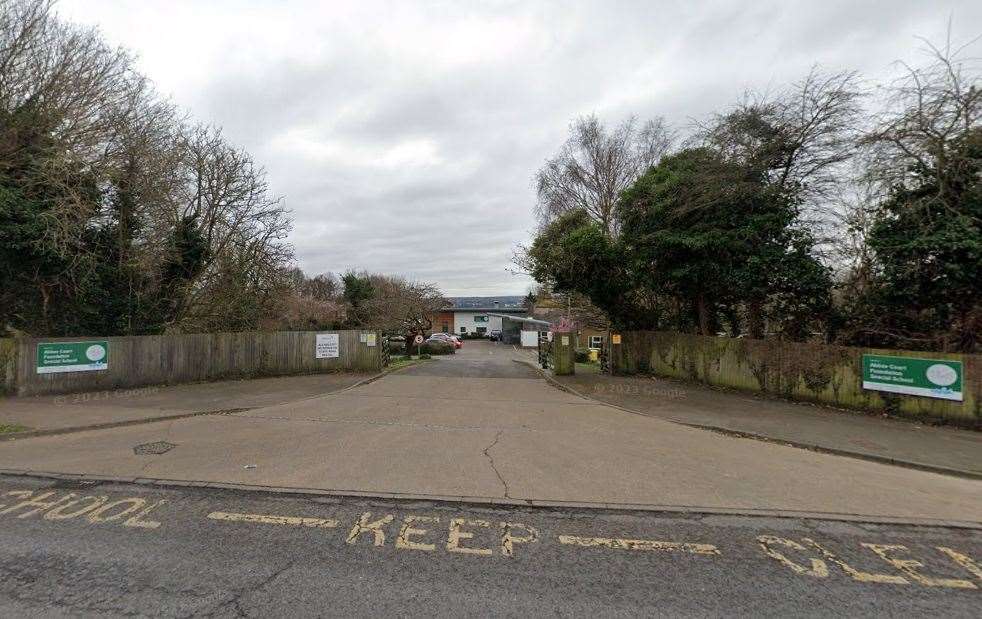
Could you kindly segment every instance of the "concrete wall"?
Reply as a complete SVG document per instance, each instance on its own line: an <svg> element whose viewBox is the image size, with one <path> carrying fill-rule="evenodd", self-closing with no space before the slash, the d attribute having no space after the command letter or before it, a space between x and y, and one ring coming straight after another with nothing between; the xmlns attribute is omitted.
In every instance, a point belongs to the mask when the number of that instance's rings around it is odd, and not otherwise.
<svg viewBox="0 0 982 619"><path fill-rule="evenodd" d="M611 344L611 368L616 374L649 373L660 376L699 381L707 384L768 393L784 397L870 411L893 413L916 418L941 419L968 426L982 426L980 407L982 388L982 355L870 349L779 341L708 337L664 332L624 332L621 345ZM862 354L873 354L957 360L962 361L964 373L964 402L959 402L866 390L862 388Z"/></svg>
<svg viewBox="0 0 982 619"><path fill-rule="evenodd" d="M15 340L17 358L14 385L16 395L39 395L125 388L149 385L186 383L222 379L342 371L370 371L380 369L382 364L381 336L376 331L343 331L293 332L254 332L150 336L25 339ZM85 341L105 339L109 343L108 370L41 374L36 373L37 343ZM317 333L339 333L339 358L315 359L315 343ZM375 346L369 347L359 336L364 333L376 333Z"/></svg>

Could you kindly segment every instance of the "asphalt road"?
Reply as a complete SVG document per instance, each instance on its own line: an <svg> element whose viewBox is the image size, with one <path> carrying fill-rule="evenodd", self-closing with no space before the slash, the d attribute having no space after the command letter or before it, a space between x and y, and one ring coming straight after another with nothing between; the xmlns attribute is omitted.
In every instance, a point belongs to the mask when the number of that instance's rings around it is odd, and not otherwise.
<svg viewBox="0 0 982 619"><path fill-rule="evenodd" d="M982 530L755 517L534 509L377 500L316 498L200 489L173 489L141 485L54 482L20 477L0 477L0 616L542 616L788 616L977 616L982 600Z"/></svg>

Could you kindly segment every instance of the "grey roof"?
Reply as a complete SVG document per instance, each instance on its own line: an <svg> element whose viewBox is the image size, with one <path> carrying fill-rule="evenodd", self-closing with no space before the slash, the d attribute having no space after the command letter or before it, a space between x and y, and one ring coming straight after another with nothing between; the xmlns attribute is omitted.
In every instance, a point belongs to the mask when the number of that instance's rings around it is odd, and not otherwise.
<svg viewBox="0 0 982 619"><path fill-rule="evenodd" d="M447 308L443 311L454 312L473 312L488 313L501 311L503 310L515 313L528 313L526 309L521 307L506 307L499 306L495 307L468 307L466 308L452 307Z"/></svg>
<svg viewBox="0 0 982 619"><path fill-rule="evenodd" d="M495 307L495 301L500 308L523 308L524 296L512 296L490 296L468 297L450 297L451 304L456 309L479 309Z"/></svg>

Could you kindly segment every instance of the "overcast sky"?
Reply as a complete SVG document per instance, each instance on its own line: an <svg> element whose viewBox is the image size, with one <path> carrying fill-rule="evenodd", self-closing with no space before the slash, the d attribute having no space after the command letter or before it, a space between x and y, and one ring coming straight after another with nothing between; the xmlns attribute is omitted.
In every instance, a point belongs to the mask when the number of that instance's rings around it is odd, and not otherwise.
<svg viewBox="0 0 982 619"><path fill-rule="evenodd" d="M523 294L531 281L509 273L514 247L527 242L534 229L532 174L563 143L570 119L593 112L611 124L633 113L642 119L660 115L677 128L733 103L746 89L775 89L804 75L814 63L830 69L850 68L873 80L896 74L895 60L917 61L920 35L941 42L950 17L956 42L981 34L982 2L908 1L653 2L375 2L166 0L61 0L59 12L74 21L98 26L109 40L137 52L141 69L156 82L159 90L202 121L222 126L229 139L249 151L267 170L273 190L294 214L292 239L300 265L309 273L366 269L437 283L448 295Z"/></svg>

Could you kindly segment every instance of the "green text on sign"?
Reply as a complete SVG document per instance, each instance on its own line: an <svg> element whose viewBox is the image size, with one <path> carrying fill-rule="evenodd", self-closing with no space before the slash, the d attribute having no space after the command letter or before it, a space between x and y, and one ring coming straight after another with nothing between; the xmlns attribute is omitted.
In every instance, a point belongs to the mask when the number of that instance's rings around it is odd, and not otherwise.
<svg viewBox="0 0 982 619"><path fill-rule="evenodd" d="M892 356L863 355L863 388L873 390L951 400L962 401L963 367L961 361L939 360Z"/></svg>
<svg viewBox="0 0 982 619"><path fill-rule="evenodd" d="M108 369L108 341L87 341L85 342L71 342L41 343L37 344L37 359L36 370L38 374L65 372L95 371Z"/></svg>

